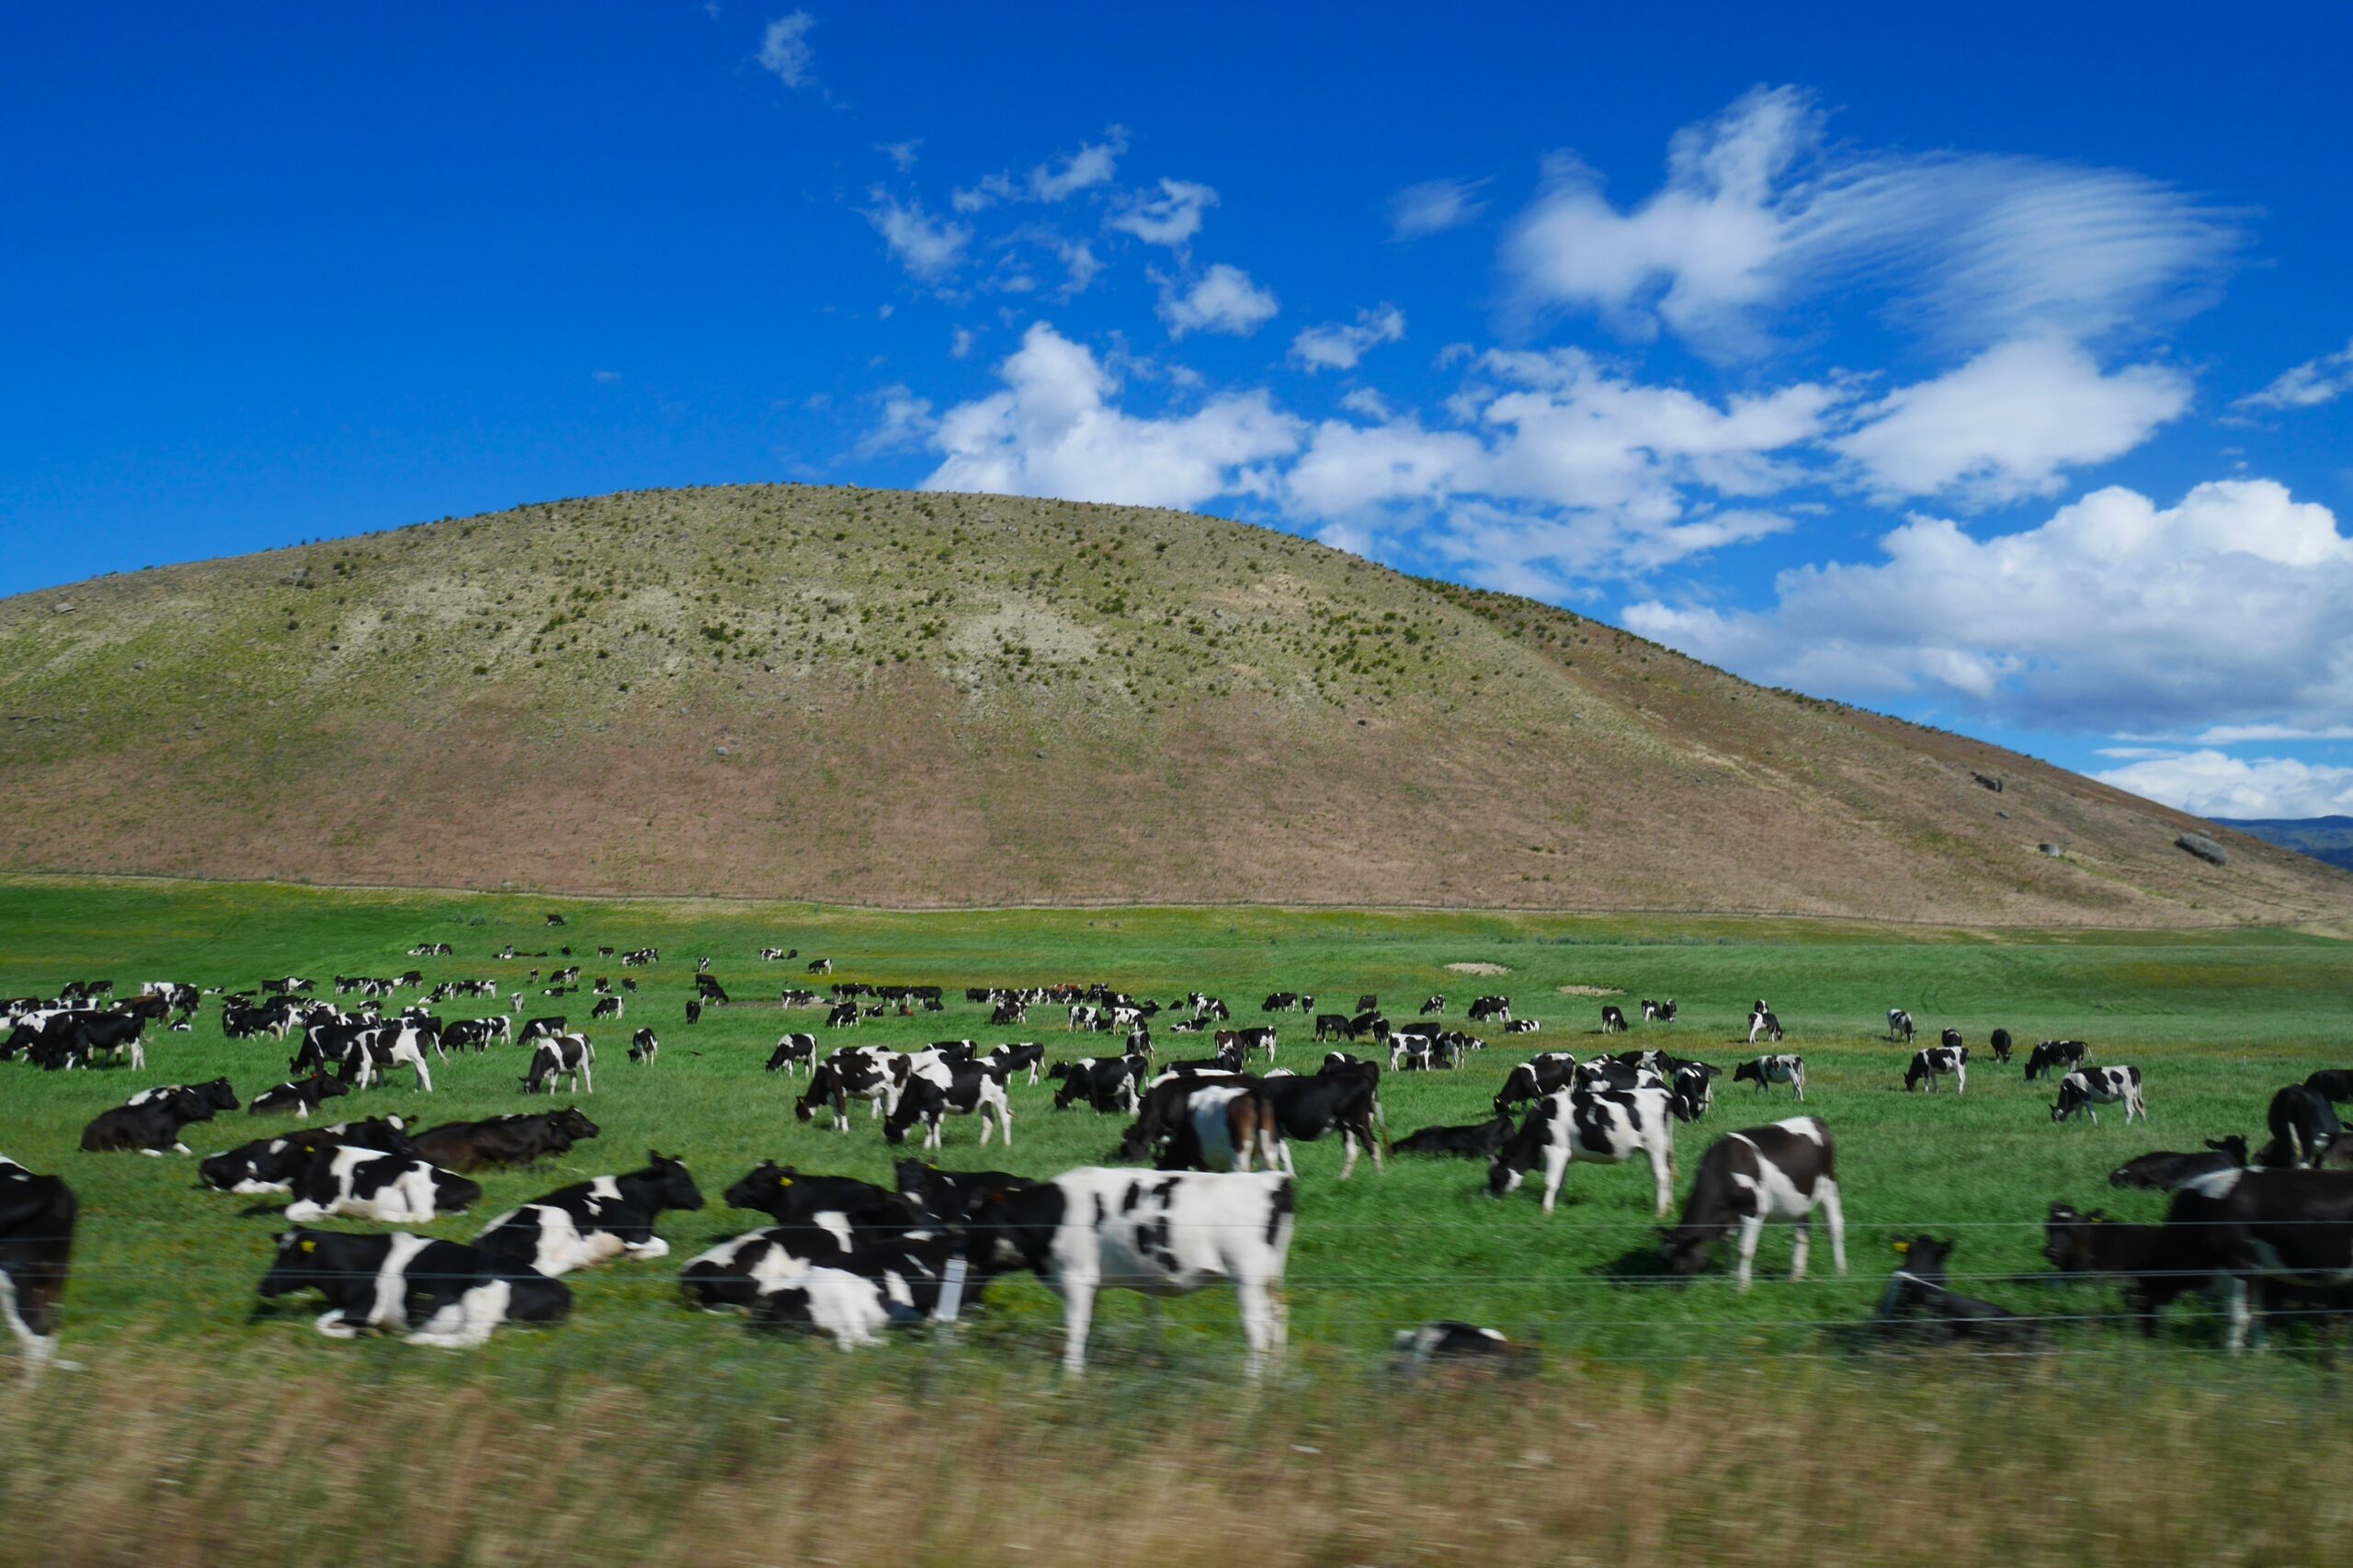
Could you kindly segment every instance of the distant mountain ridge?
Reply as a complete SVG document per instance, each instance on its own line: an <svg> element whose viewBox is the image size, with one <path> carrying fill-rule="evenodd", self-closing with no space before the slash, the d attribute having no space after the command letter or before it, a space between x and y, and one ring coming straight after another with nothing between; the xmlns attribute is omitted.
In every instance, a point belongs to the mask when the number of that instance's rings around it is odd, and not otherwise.
<svg viewBox="0 0 2353 1568"><path fill-rule="evenodd" d="M0 868L624 894L710 894L901 907L1104 903L1393 905L1820 915L1986 926L2353 924L2353 878L2252 838L2229 835L2226 866L2177 846L2201 821L1992 745L1738 679L1612 627L1525 599L1410 577L1289 534L1169 511L1003 497L775 485L635 493L541 505L241 558L124 574L0 602Z"/></svg>
<svg viewBox="0 0 2353 1568"><path fill-rule="evenodd" d="M2210 819L2220 825L2297 852L2327 864L2353 872L2353 816L2331 815L2306 819Z"/></svg>

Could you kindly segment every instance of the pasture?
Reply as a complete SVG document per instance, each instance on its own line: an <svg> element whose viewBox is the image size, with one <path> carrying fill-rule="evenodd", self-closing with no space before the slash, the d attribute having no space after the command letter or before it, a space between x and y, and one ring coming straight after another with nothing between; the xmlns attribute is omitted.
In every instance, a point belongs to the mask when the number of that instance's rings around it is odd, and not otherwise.
<svg viewBox="0 0 2353 1568"><path fill-rule="evenodd" d="M1074 1428L1039 1454L1131 1449L1154 1420L1199 1424L1184 1388L1232 1382L1242 1351L1232 1297L1212 1290L1148 1315L1132 1296L1102 1300L1086 1388L1058 1387L1059 1307L1026 1275L996 1282L951 1343L922 1337L844 1358L819 1340L769 1339L678 1305L676 1263L761 1219L726 1210L721 1191L762 1159L890 1183L894 1151L856 1104L847 1136L791 1114L802 1078L761 1069L787 1028L833 1045L1041 1040L1051 1062L1116 1050L1041 1006L1023 1028L992 1028L964 987L1099 982L1168 1004L1193 989L1222 996L1246 1026L1269 991L1311 991L1332 1012L1371 992L1401 1021L1438 992L1456 1025L1472 995L1504 994L1541 1032L1491 1040L1458 1072L1382 1077L1389 1132L1483 1119L1507 1068L1535 1051L1660 1046L1725 1067L1710 1116L1675 1130L1681 1194L1709 1142L1729 1130L1796 1114L1785 1087L1761 1098L1730 1081L1751 1000L1768 998L1809 1067L1807 1105L1836 1137L1852 1273L1838 1279L1818 1243L1810 1281L1788 1284L1788 1229L1768 1229L1753 1291L1734 1293L1726 1256L1685 1290L1657 1280L1649 1174L1637 1165L1574 1165L1552 1216L1530 1190L1490 1199L1483 1163L1398 1158L1339 1184L1337 1142L1302 1144L1288 1364L1262 1403L1196 1433L1205 1454L1263 1439L1396 1462L1399 1436L1365 1418L1388 1402L1500 1465L1540 1407L1487 1421L1383 1382L1379 1363L1396 1327L1466 1318L1540 1349L1566 1419L1649 1435L1803 1427L1852 1448L1903 1396L1823 1332L1869 1316L1904 1234L1956 1237L1955 1284L2049 1322L2057 1354L1980 1374L1952 1356L1888 1358L1985 1432L2030 1442L2032 1411L2090 1439L2105 1421L2197 1452L2196 1423L2271 1421L2334 1378L2294 1330L2264 1356L2224 1361L2214 1318L2192 1301L2143 1345L2110 1289L2040 1280L2043 1210L2054 1199L2154 1221L2165 1195L2110 1190L2106 1173L2132 1155L2237 1131L2259 1139L2270 1092L2318 1067L2353 1065L2353 944L2289 932L1984 934L1803 923L1227 910L888 914L795 906L306 891L271 886L17 879L0 883L0 995L48 992L84 976L249 987L267 976L357 974L497 979L503 999L535 966L637 979L624 1019L585 1027L598 1044L595 1094L577 1097L603 1135L534 1170L483 1172L483 1203L426 1229L465 1240L495 1213L555 1186L641 1165L649 1147L689 1161L710 1206L664 1221L672 1258L574 1274L574 1315L555 1329L508 1329L469 1355L322 1339L301 1306L251 1319L280 1202L199 1190L192 1160L79 1153L80 1127L139 1086L230 1076L243 1100L286 1077L289 1043L223 1040L209 997L191 1033L149 1033L149 1069L53 1073L0 1065L0 1153L73 1182L83 1205L63 1353L89 1366L42 1386L119 1426L188 1437L217 1404L262 1433L272 1391L427 1433L417 1395L492 1448L513 1436L488 1406L511 1391L539 1426L678 1419L689 1396L712 1426L663 1463L729 1468L722 1430L857 1447L847 1402L871 1400L876 1430L907 1431L961 1411L940 1474L982 1462L969 1429L1045 1400ZM1108 1160L1125 1119L1049 1109L1051 1085L1014 1080L1014 1148L978 1150L973 1121L951 1118L938 1163L1041 1176ZM519 1048L437 1061L430 1096L407 1079L328 1104L325 1120L396 1111L424 1124L568 1104L524 1097ZM2022 1081L2029 1046L2068 1037L2146 1074L2151 1126L2051 1122L2054 1085ZM821 1011L779 1009L779 991L837 982L940 984L948 1010L828 1031ZM1973 1049L1967 1095L1904 1093L1908 1050L1884 1038L1888 1007L1910 1009L1926 1042L1956 1027ZM46 1464L28 1444L63 1417L0 1378L20 1479ZM188 1129L199 1156L300 1122L238 1112ZM736 1000L684 1023L698 956ZM1309 1018L1284 1014L1279 1065L1314 1070ZM1542 1531L1581 1528L1558 1506L1492 1553L1540 1556ZM1908 1454L1914 1479L1945 1473L1936 1443L1904 1437L1879 1458ZM171 1398L145 1416L123 1381L163 1369ZM415 1552L471 1561L477 1539L404 1536ZM1162 1058L1207 1055L1204 1037L1166 1033L1154 1030ZM662 1037L656 1065L630 1063L624 1047L640 1026ZM660 949L659 965L624 970L597 947ZM2017 1038L2018 1062L2000 1068L1982 1048L1995 1027ZM1676 998L1672 1026L1639 1022L1642 997ZM1605 1001L1638 1020L1624 1038L1597 1033ZM586 1019L588 992L528 1006ZM1428 1506L1475 1513L1471 1493L1438 1487ZM1631 1553L1691 1540L1665 1519ZM2066 1367L2097 1368L2097 1399L2068 1387ZM438 1009L450 1019L494 1010L462 999ZM449 942L452 957L407 958L424 942ZM789 964L755 958L768 944L800 950ZM967 1555L926 1535L931 1561ZM1560 1436L1547 1465L1587 1440Z"/></svg>

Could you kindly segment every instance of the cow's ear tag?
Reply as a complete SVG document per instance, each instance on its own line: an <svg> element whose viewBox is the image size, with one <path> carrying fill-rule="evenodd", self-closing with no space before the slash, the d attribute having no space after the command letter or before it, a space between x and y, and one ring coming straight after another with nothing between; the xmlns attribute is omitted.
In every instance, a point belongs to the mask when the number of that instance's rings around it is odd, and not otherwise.
<svg viewBox="0 0 2353 1568"><path fill-rule="evenodd" d="M316 1252L317 1244L314 1240L305 1239L300 1244L301 1250L307 1254Z"/></svg>
<svg viewBox="0 0 2353 1568"><path fill-rule="evenodd" d="M792 1183L792 1178L786 1176L784 1177L779 1177L779 1184L781 1187L790 1187Z"/></svg>
<svg viewBox="0 0 2353 1568"><path fill-rule="evenodd" d="M2106 1218L2105 1214L2096 1213L2089 1217L2094 1223L2101 1223L2106 1222Z"/></svg>
<svg viewBox="0 0 2353 1568"><path fill-rule="evenodd" d="M1898 1241L1893 1244L1893 1249L1898 1255L1908 1255L1911 1244L1907 1241Z"/></svg>

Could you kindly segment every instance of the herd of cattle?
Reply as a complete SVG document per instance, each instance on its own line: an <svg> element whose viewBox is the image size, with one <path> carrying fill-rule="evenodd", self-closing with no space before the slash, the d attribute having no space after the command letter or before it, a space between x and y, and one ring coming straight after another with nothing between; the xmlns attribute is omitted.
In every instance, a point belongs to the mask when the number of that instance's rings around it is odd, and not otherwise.
<svg viewBox="0 0 2353 1568"><path fill-rule="evenodd" d="M1294 1143L1337 1135L1344 1182L1363 1153L1482 1159L1499 1199L1539 1174L1548 1213L1573 1163L1648 1164L1661 1220L1674 1209L1677 1127L1709 1116L1721 1067L1659 1050L1538 1053L1509 1067L1483 1122L1420 1128L1392 1142L1379 1096L1384 1074L1462 1070L1486 1040L1446 1022L1447 997L1429 995L1411 1023L1392 1023L1369 994L1349 1012L1315 1013L1313 994L1273 993L1260 1012L1310 1016L1324 1052L1308 1074L1278 1065L1280 1021L1234 1028L1224 1003L1198 992L1165 1006L1098 985L967 989L996 1028L1051 1006L1073 1031L1118 1036L1118 1050L1049 1062L1045 1043L941 1040L915 1051L820 1042L815 1032L785 1032L766 1066L803 1079L795 1114L849 1133L851 1100L866 1101L887 1142L939 1149L949 1118L975 1118L979 1145L1014 1145L1014 1084L1051 1082L1051 1106L1127 1118L1113 1165L1041 1179L900 1160L896 1187L763 1164L724 1190L725 1203L770 1221L686 1261L679 1284L688 1303L863 1346L895 1326L958 1318L998 1275L1031 1271L1063 1301L1066 1368L1082 1368L1096 1293L1109 1287L1170 1296L1224 1282L1235 1290L1254 1370L1285 1341L1281 1289L1295 1219ZM557 1322L571 1310L569 1274L614 1260L666 1257L662 1216L706 1203L684 1161L651 1151L642 1168L562 1187L490 1221L472 1242L313 1229L328 1218L413 1226L471 1210L484 1196L472 1173L563 1156L600 1130L574 1106L419 1129L391 1114L267 1135L200 1160L200 1184L226 1194L283 1194L288 1222L259 1294L324 1297L319 1332L340 1338L382 1329L433 1346L475 1346L502 1324ZM2061 1274L2116 1279L2150 1333L2163 1307L2194 1290L2219 1294L2237 1348L2259 1313L2353 1311L2353 1153L2334 1106L2353 1096L2353 1071L2325 1071L2274 1095L2261 1149L2236 1136L2131 1160L2110 1181L2173 1192L2165 1223L2136 1226L2052 1204L2045 1256ZM0 1059L52 1070L145 1066L147 1030L188 1030L206 994L218 995L224 1037L291 1041L290 1078L254 1095L247 1110L309 1122L325 1105L405 1072L426 1094L451 1051L526 1053L520 1091L593 1093L594 1044L558 1014L524 1018L526 992L513 991L506 1012L447 1020L437 1006L498 992L490 981L426 983L415 970L396 977L335 977L335 1003L296 974L226 995L162 982L119 1001L106 980L6 1002ZM1765 1225L1792 1225L1791 1279L1803 1278L1817 1210L1843 1276L1847 1243L1834 1142L1821 1118L1803 1114L1714 1139L1658 1254L1664 1277L1688 1280L1731 1237L1743 1290ZM77 1213L70 1185L0 1157L0 1309L33 1364L52 1358ZM2039 1335L2036 1321L1951 1290L1943 1270L1953 1244L1925 1236L1909 1241L1869 1332L2006 1343ZM228 1078L143 1088L84 1129L84 1152L189 1155L185 1129L241 1107ZM2121 1104L2128 1122L2148 1115L2139 1070L2093 1064L2082 1041L2048 1040L2028 1052L2026 1079L2059 1078L2053 1121ZM824 1009L830 1028L947 1010L941 987L847 983L783 993L784 1006ZM1518 1356L1498 1332L1448 1320L1398 1334L1408 1360ZM1904 1088L1966 1092L1970 1047L1950 1028L1908 1061ZM1806 1098L1803 1056L1774 1051L1736 1063L1731 1081ZM1494 994L1472 1002L1468 1021L1520 1036L1538 1029ZM597 978L591 1017L621 1019L637 985ZM732 998L699 962L688 1022ZM1780 1021L1761 999L1749 1009L1746 1042L1782 1040ZM1206 1055L1164 1061L1154 1029L1200 1038ZM581 990L579 964L529 976L547 996ZM639 1027L629 1055L651 1066L661 1042ZM1915 1043L1911 1015L1890 1010L1889 1040ZM1997 1064L2013 1061L2012 1037L1995 1029L1986 1044ZM1674 1020L1672 1001L1641 1003L1644 1022ZM1603 1035L1629 1029L1621 1008L1603 1007ZM618 954L625 968L658 963L656 949Z"/></svg>

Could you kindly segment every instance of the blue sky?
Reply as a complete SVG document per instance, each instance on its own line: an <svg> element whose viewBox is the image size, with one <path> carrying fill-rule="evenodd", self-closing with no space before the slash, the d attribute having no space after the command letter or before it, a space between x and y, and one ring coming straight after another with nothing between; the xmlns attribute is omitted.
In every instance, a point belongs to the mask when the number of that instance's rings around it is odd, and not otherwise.
<svg viewBox="0 0 2353 1568"><path fill-rule="evenodd" d="M1408 569L1532 594L1637 630L1745 674L1995 738L2219 815L2353 812L2353 210L2342 199L2353 10L2278 6L2244 17L2122 7L1860 8L1533 17L1529 8L1028 7L1020 24L972 7L742 6L11 7L0 13L0 591L614 488L778 479L1006 490L1189 507L1296 530Z"/></svg>

